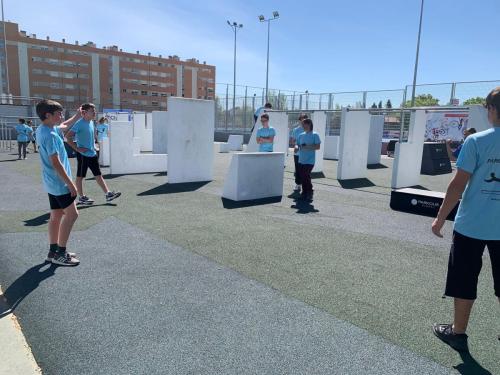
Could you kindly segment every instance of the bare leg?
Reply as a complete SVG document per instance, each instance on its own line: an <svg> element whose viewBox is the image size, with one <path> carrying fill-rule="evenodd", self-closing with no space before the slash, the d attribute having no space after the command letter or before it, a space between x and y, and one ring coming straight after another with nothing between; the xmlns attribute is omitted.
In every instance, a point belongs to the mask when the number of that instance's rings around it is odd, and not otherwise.
<svg viewBox="0 0 500 375"><path fill-rule="evenodd" d="M454 318L453 331L458 334L461 334L466 332L467 327L474 300L469 300L465 299L455 298L454 301Z"/></svg>
<svg viewBox="0 0 500 375"><path fill-rule="evenodd" d="M101 174L100 176L95 176L95 179L98 185L100 186L104 193L107 193L109 190L105 181Z"/></svg>
<svg viewBox="0 0 500 375"><path fill-rule="evenodd" d="M49 244L56 244L58 243L60 223L63 215L63 210L61 209L54 209L56 210L51 210L50 217L48 224L49 242Z"/></svg>
<svg viewBox="0 0 500 375"><path fill-rule="evenodd" d="M76 206L75 201L71 205L64 209L64 215L61 221L59 231L58 245L61 247L66 247L67 242L72 228L79 215Z"/></svg>
<svg viewBox="0 0 500 375"><path fill-rule="evenodd" d="M83 178L81 177L76 177L75 183L76 185L77 191L79 196L83 196Z"/></svg>

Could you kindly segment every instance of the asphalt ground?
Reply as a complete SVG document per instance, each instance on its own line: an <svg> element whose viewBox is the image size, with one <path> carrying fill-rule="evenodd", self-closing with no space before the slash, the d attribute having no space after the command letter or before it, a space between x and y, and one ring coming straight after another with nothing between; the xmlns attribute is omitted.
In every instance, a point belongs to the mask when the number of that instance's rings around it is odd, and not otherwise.
<svg viewBox="0 0 500 375"><path fill-rule="evenodd" d="M231 154L216 154L214 182L168 186L166 173L106 177L111 189L122 190L123 196L109 205L93 180L86 180L87 194L96 200L96 205L81 210L68 248L79 253L82 264L75 269L57 268L42 264L46 253L47 198L40 185L40 167L36 155L30 154L27 161L6 161L16 157L3 152L0 156L0 284L15 313L37 361L45 374L154 373L190 374L219 373L249 373L436 374L441 373L500 374L500 346L496 336L500 333L499 305L493 295L491 264L485 260L469 330L470 355L462 356L433 337L430 327L433 322L450 322L453 299L442 299L452 226L448 224L444 241L430 234L431 218L396 212L389 209L391 160L384 158L379 168L369 170L367 179L347 186L336 181L336 161L325 161L324 177L314 179L315 199L312 205L298 204L290 197L294 179L290 164L285 172L285 190L282 200L254 205L232 204L219 197ZM443 192L451 176L422 176L422 187Z"/></svg>

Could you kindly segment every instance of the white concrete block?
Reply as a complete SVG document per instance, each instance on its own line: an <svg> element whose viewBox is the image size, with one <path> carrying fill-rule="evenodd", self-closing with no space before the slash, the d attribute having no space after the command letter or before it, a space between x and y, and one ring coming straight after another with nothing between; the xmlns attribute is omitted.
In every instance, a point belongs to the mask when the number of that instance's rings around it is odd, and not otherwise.
<svg viewBox="0 0 500 375"><path fill-rule="evenodd" d="M140 154L141 150L140 149L141 144L141 140L139 137L135 137L135 135L132 139L132 146L133 154L135 154L133 155Z"/></svg>
<svg viewBox="0 0 500 375"><path fill-rule="evenodd" d="M167 169L167 154L144 154L134 153L134 148L136 152L140 147L140 139L133 136L133 122L127 122L112 121L110 125L110 174L117 174L144 173L157 172L165 172Z"/></svg>
<svg viewBox="0 0 500 375"><path fill-rule="evenodd" d="M339 156L337 171L337 179L342 180L366 178L367 172L367 167L368 149L370 129L370 114L366 111L349 111L346 107L342 111L340 139Z"/></svg>
<svg viewBox="0 0 500 375"><path fill-rule="evenodd" d="M222 153L227 153L231 151L231 148L229 144L223 142L219 144L219 152Z"/></svg>
<svg viewBox="0 0 500 375"><path fill-rule="evenodd" d="M229 135L228 141L227 142L231 151L242 151L243 149L243 135Z"/></svg>
<svg viewBox="0 0 500 375"><path fill-rule="evenodd" d="M239 153L233 154L230 166L224 182L222 197L236 201L250 200L282 196L283 192L283 187L285 154L282 152L263 153L258 152L254 153Z"/></svg>
<svg viewBox="0 0 500 375"><path fill-rule="evenodd" d="M325 137L324 148L324 159L338 160L339 156L339 146L340 136L327 136Z"/></svg>
<svg viewBox="0 0 500 375"><path fill-rule="evenodd" d="M106 137L99 141L99 149L100 147L99 156L99 162L101 166L109 166L110 164L110 137Z"/></svg>
<svg viewBox="0 0 500 375"><path fill-rule="evenodd" d="M152 152L152 150L153 134L152 129L143 129L143 135L141 138L141 144L140 148L142 152Z"/></svg>
<svg viewBox="0 0 500 375"><path fill-rule="evenodd" d="M323 171L323 162L325 149L324 145L326 133L326 115L324 111L314 111L311 116L311 120L313 121L314 132L318 133L321 141L320 149L316 151L315 159L315 163L314 167L312 171L314 173L319 173Z"/></svg>
<svg viewBox="0 0 500 375"><path fill-rule="evenodd" d="M278 112L270 111L266 112L270 118L269 125L275 129L276 135L274 139L273 152L284 152L286 156L288 152L289 140L288 115L284 112ZM259 146L256 141L256 134L258 129L262 127L261 123L259 118L256 124L252 133L247 147L245 151L248 152L258 152Z"/></svg>
<svg viewBox="0 0 500 375"><path fill-rule="evenodd" d="M214 155L213 151L215 112L213 101L172 97L168 97L168 117L167 148L169 152L168 163L168 183L181 183L203 181L210 181L213 177L213 163Z"/></svg>
<svg viewBox="0 0 500 375"><path fill-rule="evenodd" d="M145 113L139 112L135 112L132 114L133 130L133 136L135 137L142 138L143 136L143 130L145 129L146 123L146 117Z"/></svg>
<svg viewBox="0 0 500 375"><path fill-rule="evenodd" d="M367 160L367 164L380 164L381 158L381 149L385 116L381 115L372 115L371 118L369 139L368 156Z"/></svg>
<svg viewBox="0 0 500 375"><path fill-rule="evenodd" d="M152 148L153 154L167 154L167 145L168 123L168 111L153 111L151 116L152 130Z"/></svg>
<svg viewBox="0 0 500 375"><path fill-rule="evenodd" d="M426 125L426 115L425 110L417 110L411 113L408 143L396 143L395 153L393 165L391 188L398 188L409 187L419 185L424 141Z"/></svg>
<svg viewBox="0 0 500 375"><path fill-rule="evenodd" d="M492 127L488 120L488 116L486 108L481 105L470 105L469 109L468 128L474 127L478 132L482 131L487 130Z"/></svg>

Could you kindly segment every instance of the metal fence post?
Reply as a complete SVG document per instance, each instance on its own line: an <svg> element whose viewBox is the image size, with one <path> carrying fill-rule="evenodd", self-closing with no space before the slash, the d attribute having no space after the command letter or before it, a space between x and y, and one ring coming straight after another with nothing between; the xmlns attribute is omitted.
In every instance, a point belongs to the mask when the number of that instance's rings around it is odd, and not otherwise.
<svg viewBox="0 0 500 375"><path fill-rule="evenodd" d="M364 91L363 94L362 108L366 108L367 92L368 91Z"/></svg>
<svg viewBox="0 0 500 375"><path fill-rule="evenodd" d="M328 98L328 108L330 111L333 107L333 96L330 92L328 95L329 95Z"/></svg>
<svg viewBox="0 0 500 375"><path fill-rule="evenodd" d="M247 86L245 86L245 93L243 111L243 131L246 131L247 123Z"/></svg>
<svg viewBox="0 0 500 375"><path fill-rule="evenodd" d="M293 92L292 101L292 110L295 110L295 91Z"/></svg>
<svg viewBox="0 0 500 375"><path fill-rule="evenodd" d="M319 99L319 110L323 109L322 108L322 94L320 94Z"/></svg>
<svg viewBox="0 0 500 375"><path fill-rule="evenodd" d="M310 109L309 108L309 94L310 93L306 92L306 110Z"/></svg>
<svg viewBox="0 0 500 375"><path fill-rule="evenodd" d="M228 126L228 116L229 112L228 103L228 95L229 85L226 85L226 100L225 123L225 128L227 132Z"/></svg>
<svg viewBox="0 0 500 375"><path fill-rule="evenodd" d="M278 89L277 104L277 109L279 110L281 109L280 106L281 103L280 102L281 91L279 90Z"/></svg>
<svg viewBox="0 0 500 375"><path fill-rule="evenodd" d="M456 82L452 83L451 90L450 101L450 105L453 105L453 102L455 98L456 87L456 83L454 83Z"/></svg>

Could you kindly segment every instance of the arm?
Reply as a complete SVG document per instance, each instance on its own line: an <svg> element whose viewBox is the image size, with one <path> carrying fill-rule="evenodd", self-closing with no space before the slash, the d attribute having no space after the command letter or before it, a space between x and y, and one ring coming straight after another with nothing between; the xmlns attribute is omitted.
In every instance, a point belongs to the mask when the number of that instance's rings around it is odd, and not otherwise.
<svg viewBox="0 0 500 375"><path fill-rule="evenodd" d="M76 121L78 121L81 117L81 109L80 107L77 111L77 113L69 119L63 122L59 125L59 127L63 132L65 134L69 131Z"/></svg>
<svg viewBox="0 0 500 375"><path fill-rule="evenodd" d="M319 150L320 148L320 144L312 144L310 145L306 145L299 147L303 150L307 150L312 151Z"/></svg>
<svg viewBox="0 0 500 375"><path fill-rule="evenodd" d="M76 196L77 195L77 191L75 186L72 180L70 179L65 170L59 159L59 158L58 154L54 154L49 156L51 162L53 166L57 173L66 184L68 187L70 191L72 197Z"/></svg>
<svg viewBox="0 0 500 375"><path fill-rule="evenodd" d="M78 147L73 138L74 138L75 134L76 133L71 130L66 134L67 143L70 147L76 151L76 152L81 153L87 152L89 150L86 148L78 148Z"/></svg>
<svg viewBox="0 0 500 375"><path fill-rule="evenodd" d="M273 143L274 141L274 136L270 136L272 137L261 137L262 143Z"/></svg>
<svg viewBox="0 0 500 375"><path fill-rule="evenodd" d="M471 174L461 169L457 169L457 171L454 177L448 186L446 194L437 216L432 225L432 231L435 235L439 237L443 237L441 230L445 222L447 217L456 205L460 199L471 176Z"/></svg>

